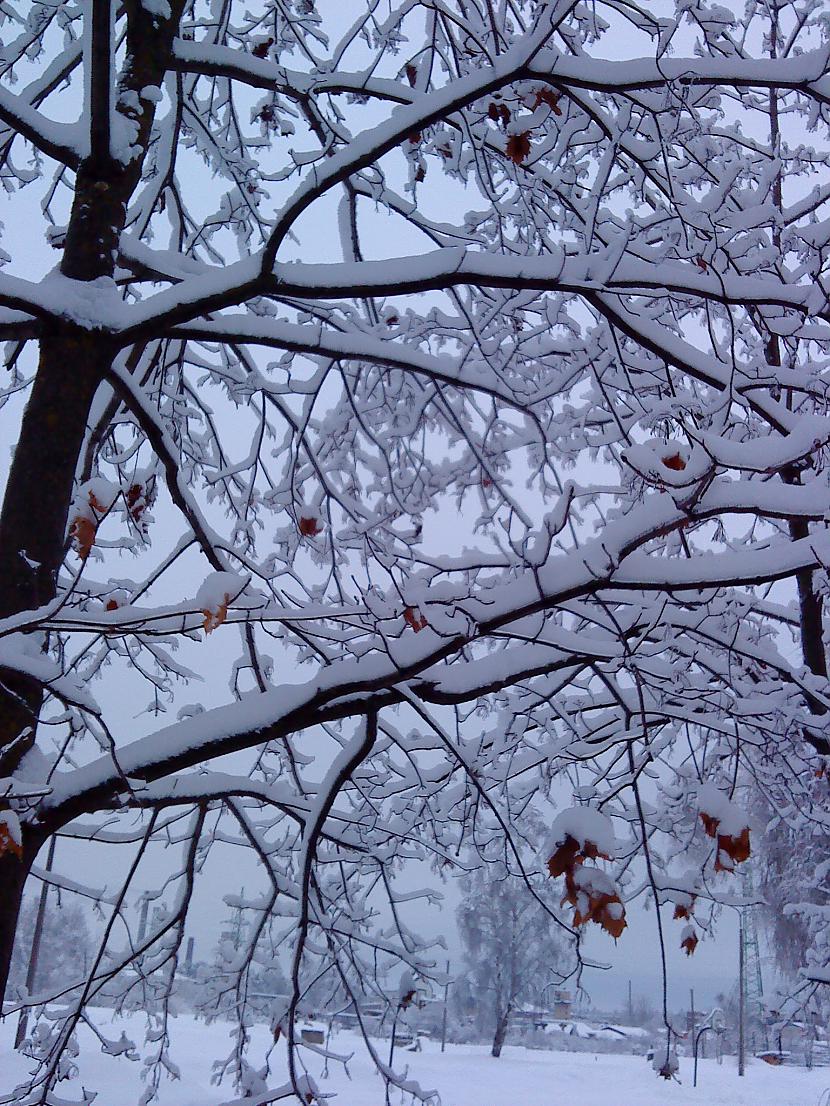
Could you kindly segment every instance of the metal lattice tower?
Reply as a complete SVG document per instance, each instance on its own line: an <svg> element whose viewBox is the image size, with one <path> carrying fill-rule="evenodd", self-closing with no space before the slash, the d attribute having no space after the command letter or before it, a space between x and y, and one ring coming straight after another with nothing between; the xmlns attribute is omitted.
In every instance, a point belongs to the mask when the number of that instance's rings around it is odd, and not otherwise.
<svg viewBox="0 0 830 1106"><path fill-rule="evenodd" d="M744 971L744 999L746 1014L749 1023L758 1025L766 1034L763 994L763 981L755 905L747 905L741 906L741 921L743 937ZM749 901L755 897L755 893L751 867L745 863L742 868L742 892L745 899Z"/></svg>

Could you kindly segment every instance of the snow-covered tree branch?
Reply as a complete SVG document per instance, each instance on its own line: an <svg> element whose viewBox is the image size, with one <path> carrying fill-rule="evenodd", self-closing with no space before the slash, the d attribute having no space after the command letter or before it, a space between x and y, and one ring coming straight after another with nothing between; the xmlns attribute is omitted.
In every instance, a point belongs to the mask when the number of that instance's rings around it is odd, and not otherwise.
<svg viewBox="0 0 830 1106"><path fill-rule="evenodd" d="M781 842L825 825L830 713L824 608L830 562L828 456L830 46L826 18L810 0L764 5L553 0L408 0L388 7L295 0L100 0L6 3L0 8L0 172L7 197L0 282L0 420L14 445L0 509L0 989L15 1010L49 1006L8 974L27 880L48 878L37 854L50 842L123 854L117 889L81 878L67 858L48 877L64 894L98 902L106 922L86 979L57 986L29 1088L0 1087L0 1101L51 1103L78 1025L95 1025L93 1000L103 992L148 1010L147 1102L176 1062L170 1003L192 902L214 857L254 856L263 885L232 900L246 927L204 994L205 1014L232 1010L239 1044L219 1066L241 1093L314 1100L294 1022L305 1002L399 1004L382 977L397 962L419 980L441 978L440 954L412 931L399 875L414 860L430 865L437 881L461 866L474 884L496 870L573 934L561 975L582 977L585 927L624 941L627 903L651 900L659 939L693 947L713 934L719 903L739 901L733 874L767 830ZM253 1079L246 1051L252 975L265 958L284 961L291 994L272 1027L289 1041L289 1069ZM808 983L827 969L830 933L806 888ZM152 869L158 909L140 932L131 913ZM430 1097L366 1044L387 1083Z"/></svg>

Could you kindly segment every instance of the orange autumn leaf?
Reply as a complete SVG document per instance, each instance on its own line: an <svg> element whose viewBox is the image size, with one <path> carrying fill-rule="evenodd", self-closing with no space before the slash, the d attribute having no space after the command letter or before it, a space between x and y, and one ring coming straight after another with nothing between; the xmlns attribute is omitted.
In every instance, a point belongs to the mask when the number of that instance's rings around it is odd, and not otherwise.
<svg viewBox="0 0 830 1106"><path fill-rule="evenodd" d="M421 614L419 608L408 606L404 610L403 615L404 619L413 630L417 633L428 625L426 618Z"/></svg>
<svg viewBox="0 0 830 1106"><path fill-rule="evenodd" d="M627 925L624 908L616 895L608 897L606 902L595 913L594 921L598 923L605 931L615 939L619 938Z"/></svg>
<svg viewBox="0 0 830 1106"><path fill-rule="evenodd" d="M736 864L746 861L751 854L750 839L750 832L748 827L744 827L739 835L719 834L717 838L718 846L718 852L715 864L715 871L726 871L731 872Z"/></svg>
<svg viewBox="0 0 830 1106"><path fill-rule="evenodd" d="M22 859L23 853L21 845L14 834L7 818L10 815L16 823L16 816L9 811L0 812L0 856L9 853L14 854L18 859Z"/></svg>
<svg viewBox="0 0 830 1106"><path fill-rule="evenodd" d="M700 817L707 835L714 838L717 834L717 829L719 825L720 821L718 818L714 817L703 811L700 812Z"/></svg>
<svg viewBox="0 0 830 1106"><path fill-rule="evenodd" d="M548 860L548 868L550 876L555 878L571 871L575 864L582 863L582 859L578 842L572 836L568 835Z"/></svg>
<svg viewBox="0 0 830 1106"><path fill-rule="evenodd" d="M682 920L691 918L696 898L696 895L691 895L689 905L678 904L675 905L673 916L673 920Z"/></svg>
<svg viewBox="0 0 830 1106"><path fill-rule="evenodd" d="M83 561L87 559L94 543L97 530L95 523L90 519L84 516L78 516L71 522L69 533L75 551Z"/></svg>
<svg viewBox="0 0 830 1106"><path fill-rule="evenodd" d="M727 852L735 863L740 863L745 861L751 856L750 835L749 827L744 827L739 835L725 835L719 838L719 844L720 848Z"/></svg>
<svg viewBox="0 0 830 1106"><path fill-rule="evenodd" d="M675 471L683 471L686 467L686 463L679 453L676 453L663 458L662 459L664 465L669 468Z"/></svg>
<svg viewBox="0 0 830 1106"><path fill-rule="evenodd" d="M228 604L230 600L229 594L225 593L223 600L215 609L203 609L201 613L204 615L203 628L208 635L225 622L227 616Z"/></svg>
<svg viewBox="0 0 830 1106"><path fill-rule="evenodd" d="M583 899L587 898L587 904L583 904L584 909L580 909L576 902L577 895L568 890L562 901L570 903L576 907L572 921L573 927L580 927L591 921L598 925L617 940L627 926L624 907L617 895L598 892L587 894L583 891L581 895Z"/></svg>
<svg viewBox="0 0 830 1106"><path fill-rule="evenodd" d="M685 936L681 942L680 946L686 953L687 957L693 955L699 941L697 935L693 933Z"/></svg>
<svg viewBox="0 0 830 1106"><path fill-rule="evenodd" d="M610 859L605 853L601 853L595 843L585 840L582 846L568 833L562 842L558 843L556 850L548 860L548 869L551 876L556 877L568 873L572 873L575 865L582 864L585 859Z"/></svg>

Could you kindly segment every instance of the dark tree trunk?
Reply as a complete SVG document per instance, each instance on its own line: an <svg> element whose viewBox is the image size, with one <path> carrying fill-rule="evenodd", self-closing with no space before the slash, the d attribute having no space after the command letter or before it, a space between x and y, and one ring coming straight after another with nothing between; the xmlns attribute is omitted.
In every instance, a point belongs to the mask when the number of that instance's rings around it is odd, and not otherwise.
<svg viewBox="0 0 830 1106"><path fill-rule="evenodd" d="M57 574L63 560L73 487L94 394L114 356L115 348L105 333L85 330L69 323L40 335L39 365L22 421L0 514L0 618L45 605L55 597ZM125 95L162 83L185 0L170 0L171 19L161 19L136 0L126 0L127 28L126 51L115 109L137 125L135 147L139 155L122 164L110 151L110 58L112 50L108 3L98 0L91 7L90 154L77 168L73 201L61 267L63 277L85 282L112 275L129 200L139 182L155 109L152 101ZM43 699L42 685L28 677L0 667L0 777L11 776L32 744ZM26 877L40 847L56 826L24 825L23 860L12 853L0 854L0 997L5 995L17 918Z"/></svg>
<svg viewBox="0 0 830 1106"><path fill-rule="evenodd" d="M24 888L29 872L43 841L43 837L29 834L23 848L23 858L18 858L16 854L7 852L0 855L0 995L5 995L22 897Z"/></svg>
<svg viewBox="0 0 830 1106"><path fill-rule="evenodd" d="M498 1016L491 1052L492 1057L499 1058L507 1035L511 1010L509 1006Z"/></svg>
<svg viewBox="0 0 830 1106"><path fill-rule="evenodd" d="M100 376L101 357L109 355L100 338L76 331L49 336L41 341L39 365L12 462L0 517L0 618L48 604L56 595L56 577L65 553L65 536L77 461L85 436L89 410ZM43 696L42 685L24 675L0 668L0 776L10 776L33 743ZM45 827L24 824L23 859L12 852L0 853L0 996L5 995L16 925L25 879L45 836Z"/></svg>

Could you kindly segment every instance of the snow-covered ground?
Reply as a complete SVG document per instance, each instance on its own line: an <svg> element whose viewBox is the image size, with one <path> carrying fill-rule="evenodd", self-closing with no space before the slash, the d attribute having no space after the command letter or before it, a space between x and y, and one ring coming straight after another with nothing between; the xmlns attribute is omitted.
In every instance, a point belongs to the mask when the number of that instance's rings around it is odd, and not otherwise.
<svg viewBox="0 0 830 1106"><path fill-rule="evenodd" d="M710 1106L818 1106L830 1084L830 1069L773 1068L756 1059L749 1064L745 1078L738 1078L734 1058L726 1057L721 1067L713 1060L700 1061L698 1088L693 1089L691 1059L680 1058L680 1083L659 1080L643 1057L529 1050L509 1045L499 1060L491 1059L485 1046L449 1046L443 1056L437 1044L426 1040L423 1052L397 1054L395 1068L408 1064L409 1076L424 1088L440 1090L442 1106ZM176 1019L171 1055L181 1068L181 1080L163 1079L158 1106L213 1106L237 1097L230 1085L211 1086L211 1060L231 1053L232 1045L225 1023L207 1026L186 1015ZM305 1051L308 1070L324 1093L337 1095L331 1106L384 1106L382 1083L372 1071L361 1042L354 1034L343 1032L332 1037L331 1048L340 1053L354 1052L346 1074L341 1064L331 1063L328 1079L321 1076L322 1058ZM79 1080L61 1084L63 1098L80 1099L80 1084L99 1091L100 1106L134 1106L141 1093L140 1064L117 1060L94 1050L88 1038ZM25 1074L29 1062L12 1051L13 1026L0 1024L0 1098ZM142 1039L138 1018L104 1025L110 1014L101 1011L101 1028L116 1039L124 1028L138 1040ZM257 1027L253 1033L251 1060L259 1064L269 1039L266 1029ZM279 1046L273 1055L271 1086L285 1082L285 1054ZM411 1098L394 1091L390 1100L396 1106L411 1104ZM385 1060L389 1042L378 1042Z"/></svg>

